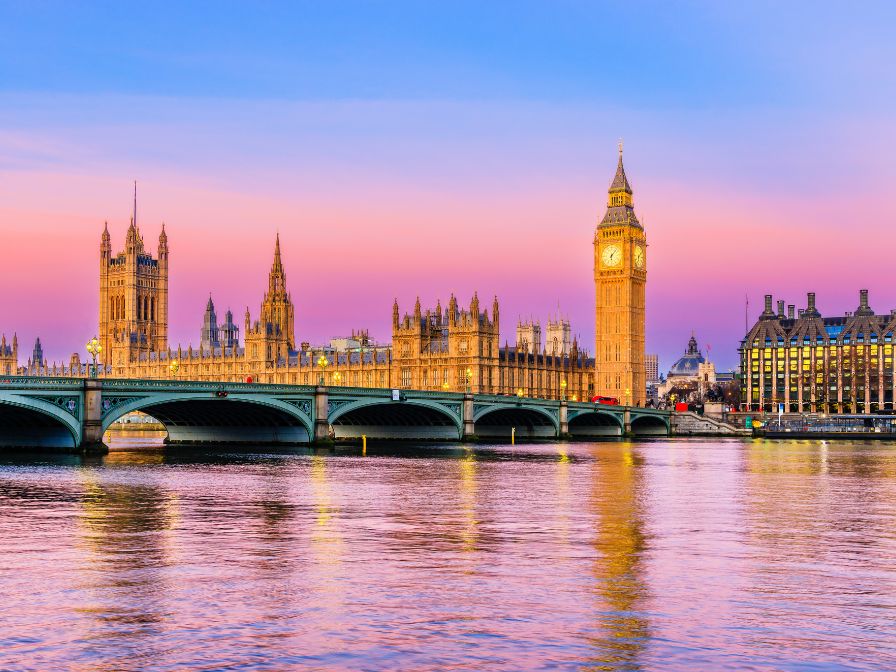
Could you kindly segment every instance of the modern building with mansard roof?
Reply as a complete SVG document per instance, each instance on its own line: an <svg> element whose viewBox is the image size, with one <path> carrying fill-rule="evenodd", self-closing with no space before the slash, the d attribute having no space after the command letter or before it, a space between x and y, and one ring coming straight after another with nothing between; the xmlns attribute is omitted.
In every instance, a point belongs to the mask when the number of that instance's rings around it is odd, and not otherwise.
<svg viewBox="0 0 896 672"><path fill-rule="evenodd" d="M764 310L741 343L742 389L742 410L776 412L783 406L784 412L815 413L870 413L894 410L893 338L896 331L896 311L878 315L869 306L868 291L863 289L859 294L859 305L855 311L841 316L823 317L817 308L814 293L808 293L806 308L795 313L795 305L789 305L785 314L785 301L778 301L776 313L771 295L766 295Z"/></svg>

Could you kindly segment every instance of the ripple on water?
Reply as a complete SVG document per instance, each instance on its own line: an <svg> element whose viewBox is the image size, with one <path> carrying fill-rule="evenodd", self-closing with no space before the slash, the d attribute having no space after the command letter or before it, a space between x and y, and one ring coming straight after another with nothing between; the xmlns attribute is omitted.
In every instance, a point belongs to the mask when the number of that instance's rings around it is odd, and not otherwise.
<svg viewBox="0 0 896 672"><path fill-rule="evenodd" d="M127 447L103 458L3 457L0 467L0 669L260 669L395 670L644 669L875 670L896 668L896 525L896 449L888 444L669 440L643 443L590 443L507 446L370 446L366 457L351 448L324 455L304 450L267 453Z"/></svg>

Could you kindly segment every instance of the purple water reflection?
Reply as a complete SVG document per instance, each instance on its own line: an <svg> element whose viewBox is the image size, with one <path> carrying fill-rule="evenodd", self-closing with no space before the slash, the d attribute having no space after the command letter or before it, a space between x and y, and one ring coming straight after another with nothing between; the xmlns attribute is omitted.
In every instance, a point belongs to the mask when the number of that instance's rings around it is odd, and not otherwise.
<svg viewBox="0 0 896 672"><path fill-rule="evenodd" d="M0 669L151 670L214 669L307 670L580 670L875 670L896 668L896 448L885 444L683 441L460 447L370 447L366 457L353 452L250 455L210 451L119 450L102 459L5 457L0 464Z"/></svg>

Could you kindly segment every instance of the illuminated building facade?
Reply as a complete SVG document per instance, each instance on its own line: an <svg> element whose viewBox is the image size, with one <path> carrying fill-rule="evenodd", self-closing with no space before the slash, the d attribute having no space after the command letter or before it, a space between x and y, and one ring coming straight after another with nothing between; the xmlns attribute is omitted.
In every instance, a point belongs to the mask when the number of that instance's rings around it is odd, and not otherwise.
<svg viewBox="0 0 896 672"><path fill-rule="evenodd" d="M99 279L99 339L106 362L120 367L141 356L166 350L168 346L168 264L169 254L167 237L163 223L156 258L147 250L136 222L136 198L134 212L127 231L124 250L113 256L110 235L107 223L101 236Z"/></svg>
<svg viewBox="0 0 896 672"><path fill-rule="evenodd" d="M858 310L843 316L823 317L816 307L814 293L808 293L807 307L794 316L794 305L789 306L785 315L784 301L778 301L777 312L773 308L772 295L766 295L764 310L741 344L742 388L742 410L777 412L782 403L784 412L813 413L869 413L894 410L893 339L896 328L896 311L877 316L868 304L868 290L860 290Z"/></svg>
<svg viewBox="0 0 896 672"><path fill-rule="evenodd" d="M5 334L0 337L0 374L5 375L16 375L18 371L18 342L17 335L14 334L11 343L8 344Z"/></svg>
<svg viewBox="0 0 896 672"><path fill-rule="evenodd" d="M617 170L608 192L608 203L606 213L596 229L594 240L594 276L596 293L595 356L598 394L616 397L624 405L644 405L646 397L645 347L645 293L647 276L646 237L644 229L635 214L633 206L633 192L624 170L620 143Z"/></svg>
<svg viewBox="0 0 896 672"><path fill-rule="evenodd" d="M243 381L440 390L586 400L597 394L616 396L622 404L643 405L646 397L645 334L646 235L633 210L632 190L623 168L621 144L617 170L609 189L607 210L594 235L594 276L596 296L596 358L591 358L580 346L567 319L549 320L544 335L538 322L518 323L516 346L499 345L499 305L496 297L489 313L475 293L468 307L461 307L452 295L444 311L440 303L424 313L417 300L413 313L400 316L397 301L393 306L391 345L375 345L366 334L352 346L315 348L295 340L295 310L287 286L278 235L267 289L256 321L246 309L242 339L229 311L221 328L210 297L201 326L198 348L168 347L169 245L163 223L156 256L147 249L137 223L136 206L126 234L124 250L113 256L108 224L103 231L100 245L98 338L102 347L101 375L125 378ZM86 367L75 354L67 366L43 363L33 375L86 375ZM16 344L0 350L0 365L18 372Z"/></svg>

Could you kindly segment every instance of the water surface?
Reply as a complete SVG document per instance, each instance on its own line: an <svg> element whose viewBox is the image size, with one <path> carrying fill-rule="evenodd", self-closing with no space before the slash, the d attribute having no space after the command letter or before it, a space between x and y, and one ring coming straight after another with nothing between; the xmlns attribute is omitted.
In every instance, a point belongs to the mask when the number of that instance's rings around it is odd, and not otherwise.
<svg viewBox="0 0 896 672"><path fill-rule="evenodd" d="M0 456L0 670L442 670L878 670L896 667L896 446L879 443L838 443L663 440L657 442L541 444L518 446L370 446L365 456L355 449L318 454L308 451L262 454L218 450L140 449L126 442L104 458Z"/></svg>

